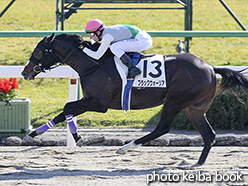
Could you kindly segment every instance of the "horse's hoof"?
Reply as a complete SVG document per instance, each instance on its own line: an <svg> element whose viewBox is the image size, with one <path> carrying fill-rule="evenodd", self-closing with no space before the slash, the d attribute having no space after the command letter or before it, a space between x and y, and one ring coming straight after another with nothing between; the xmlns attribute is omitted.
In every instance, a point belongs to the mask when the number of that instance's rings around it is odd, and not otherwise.
<svg viewBox="0 0 248 186"><path fill-rule="evenodd" d="M193 168L202 166L202 164L197 163L197 164L190 166Z"/></svg>
<svg viewBox="0 0 248 186"><path fill-rule="evenodd" d="M127 153L127 151L126 151L121 148L117 150L116 153L116 154L120 154L123 155Z"/></svg>
<svg viewBox="0 0 248 186"><path fill-rule="evenodd" d="M34 141L34 138L28 135L26 135L23 139L22 141L25 142L30 142Z"/></svg>
<svg viewBox="0 0 248 186"><path fill-rule="evenodd" d="M80 146L79 147L83 146L84 142L84 141L80 136L80 139L76 142L76 146Z"/></svg>

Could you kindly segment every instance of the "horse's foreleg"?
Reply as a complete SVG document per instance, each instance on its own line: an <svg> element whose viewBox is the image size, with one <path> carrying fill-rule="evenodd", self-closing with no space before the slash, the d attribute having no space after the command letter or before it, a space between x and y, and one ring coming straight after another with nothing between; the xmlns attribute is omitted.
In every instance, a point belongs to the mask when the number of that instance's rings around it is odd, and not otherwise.
<svg viewBox="0 0 248 186"><path fill-rule="evenodd" d="M104 102L100 102L96 99L91 98L85 99L87 98L83 98L80 100L76 101L67 103L64 108L64 114L67 121L67 123L74 138L74 139L78 146L82 146L80 144L83 142L81 137L78 135L77 131L77 127L74 122L72 118L75 116L85 113L87 111L93 111L102 112L106 112L108 107L102 105L105 105Z"/></svg>
<svg viewBox="0 0 248 186"><path fill-rule="evenodd" d="M54 119L43 125L23 138L24 142L25 140L28 141L33 140L35 136L40 135L44 133L49 129L51 128L58 123L63 121L65 120L65 116L63 112L61 113L54 118Z"/></svg>
<svg viewBox="0 0 248 186"><path fill-rule="evenodd" d="M67 126L68 124L71 133L76 143L80 140L81 137L78 135L77 131L77 127L73 120L73 116L70 114L71 115L66 115L65 117L67 121Z"/></svg>

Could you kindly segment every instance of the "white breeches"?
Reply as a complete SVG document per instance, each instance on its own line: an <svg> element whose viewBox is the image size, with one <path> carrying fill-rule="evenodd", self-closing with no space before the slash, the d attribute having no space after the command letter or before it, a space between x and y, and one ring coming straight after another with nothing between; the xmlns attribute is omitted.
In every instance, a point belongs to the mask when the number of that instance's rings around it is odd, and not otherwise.
<svg viewBox="0 0 248 186"><path fill-rule="evenodd" d="M113 43L110 47L110 49L113 54L119 58L126 52L138 52L143 51L149 49L152 45L152 39L150 35L146 32L144 31L142 31L138 33L134 39L127 39L123 40Z"/></svg>

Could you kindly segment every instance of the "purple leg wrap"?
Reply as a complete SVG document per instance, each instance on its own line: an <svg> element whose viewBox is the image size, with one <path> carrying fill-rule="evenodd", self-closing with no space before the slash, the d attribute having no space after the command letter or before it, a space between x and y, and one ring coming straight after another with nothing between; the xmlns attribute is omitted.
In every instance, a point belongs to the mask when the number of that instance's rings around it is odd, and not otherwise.
<svg viewBox="0 0 248 186"><path fill-rule="evenodd" d="M66 115L65 118L66 116L67 123L69 126L71 133L74 134L77 132L77 128L74 122L73 123L72 115Z"/></svg>
<svg viewBox="0 0 248 186"><path fill-rule="evenodd" d="M45 132L50 128L54 126L55 124L52 119L51 121L40 127L36 130L36 133L39 135Z"/></svg>

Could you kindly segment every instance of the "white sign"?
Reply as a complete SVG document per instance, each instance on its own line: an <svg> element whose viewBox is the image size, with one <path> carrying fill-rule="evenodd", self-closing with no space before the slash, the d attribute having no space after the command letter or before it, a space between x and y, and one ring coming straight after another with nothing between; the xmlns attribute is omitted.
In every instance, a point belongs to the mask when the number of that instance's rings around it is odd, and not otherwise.
<svg viewBox="0 0 248 186"><path fill-rule="evenodd" d="M142 59L138 64L138 66L142 72L141 74L136 76L133 85L133 87L156 87L165 88L166 86L165 64L164 60L163 55L156 55L150 58Z"/></svg>

